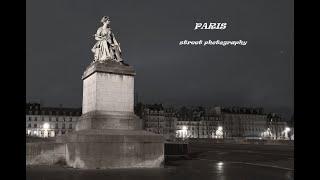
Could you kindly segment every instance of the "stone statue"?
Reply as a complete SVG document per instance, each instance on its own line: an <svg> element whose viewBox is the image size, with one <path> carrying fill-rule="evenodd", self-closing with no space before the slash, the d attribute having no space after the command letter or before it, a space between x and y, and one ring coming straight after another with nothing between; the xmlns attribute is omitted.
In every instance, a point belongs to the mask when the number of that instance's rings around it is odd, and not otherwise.
<svg viewBox="0 0 320 180"><path fill-rule="evenodd" d="M102 62L107 61L114 61L122 63L123 59L121 58L121 54L120 43L117 42L114 35L111 30L110 25L110 18L106 16L105 16L101 19L101 23L104 24L99 28L94 36L95 36L96 43L91 50L94 54L94 61L98 61Z"/></svg>

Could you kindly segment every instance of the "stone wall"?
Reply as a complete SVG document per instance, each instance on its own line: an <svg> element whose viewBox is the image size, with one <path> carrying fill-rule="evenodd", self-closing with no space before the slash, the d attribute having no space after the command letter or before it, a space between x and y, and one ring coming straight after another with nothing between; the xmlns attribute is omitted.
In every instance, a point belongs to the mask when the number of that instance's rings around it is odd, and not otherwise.
<svg viewBox="0 0 320 180"><path fill-rule="evenodd" d="M161 167L164 160L164 153L163 138L161 135L153 134L149 132L138 130L139 131L127 130L111 130L92 129L88 130L81 130L67 136L58 138L56 142L62 142L66 143L66 164L71 167L86 169L94 169L98 168L102 169L113 168L136 168L143 167L148 168Z"/></svg>
<svg viewBox="0 0 320 180"><path fill-rule="evenodd" d="M52 165L65 162L66 150L66 146L64 143L48 142L34 142L30 143L26 143L26 164L29 165Z"/></svg>

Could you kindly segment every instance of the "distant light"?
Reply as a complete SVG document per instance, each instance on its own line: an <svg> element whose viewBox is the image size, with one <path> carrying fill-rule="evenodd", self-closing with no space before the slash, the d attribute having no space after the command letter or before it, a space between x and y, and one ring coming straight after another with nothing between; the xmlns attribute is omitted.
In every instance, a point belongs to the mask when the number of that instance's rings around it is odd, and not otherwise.
<svg viewBox="0 0 320 180"><path fill-rule="evenodd" d="M216 167L219 172L223 172L223 167L224 163L221 161L217 163L216 162Z"/></svg>
<svg viewBox="0 0 320 180"><path fill-rule="evenodd" d="M219 166L223 166L224 163L221 161L216 164Z"/></svg>
<svg viewBox="0 0 320 180"><path fill-rule="evenodd" d="M291 129L288 127L286 127L285 130L287 132L289 132Z"/></svg>
<svg viewBox="0 0 320 180"><path fill-rule="evenodd" d="M44 123L43 126L44 129L49 129L50 126L49 123Z"/></svg>
<svg viewBox="0 0 320 180"><path fill-rule="evenodd" d="M187 128L188 127L184 126L183 125L182 130L187 130Z"/></svg>
<svg viewBox="0 0 320 180"><path fill-rule="evenodd" d="M218 129L218 131L222 131L223 130L222 126L219 126Z"/></svg>

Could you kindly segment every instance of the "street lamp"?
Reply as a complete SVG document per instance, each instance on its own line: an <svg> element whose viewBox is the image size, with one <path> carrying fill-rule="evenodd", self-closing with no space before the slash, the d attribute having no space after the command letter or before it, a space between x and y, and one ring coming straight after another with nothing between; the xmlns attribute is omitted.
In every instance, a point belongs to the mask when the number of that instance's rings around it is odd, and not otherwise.
<svg viewBox="0 0 320 180"><path fill-rule="evenodd" d="M43 129L47 130L48 128L49 130L49 125L50 127L49 123L44 123L43 125Z"/></svg>
<svg viewBox="0 0 320 180"><path fill-rule="evenodd" d="M183 131L186 131L187 129L186 125L185 127L184 125L182 128Z"/></svg>
<svg viewBox="0 0 320 180"><path fill-rule="evenodd" d="M284 134L285 132L285 138L289 138L289 137L288 133L292 130L288 127L285 127Z"/></svg>
<svg viewBox="0 0 320 180"><path fill-rule="evenodd" d="M46 135L46 133L48 137L49 135L48 130L50 126L49 123L45 123L43 124L44 134L44 138Z"/></svg>
<svg viewBox="0 0 320 180"><path fill-rule="evenodd" d="M183 139L187 137L187 128L188 130L187 126L182 126L182 128L181 129L177 131L180 137L182 136Z"/></svg>
<svg viewBox="0 0 320 180"><path fill-rule="evenodd" d="M222 126L218 126L218 129L216 131L216 137L218 138L222 138L223 136L223 127Z"/></svg>
<svg viewBox="0 0 320 180"><path fill-rule="evenodd" d="M285 129L285 133L286 131L288 133L291 129L288 127L286 127Z"/></svg>

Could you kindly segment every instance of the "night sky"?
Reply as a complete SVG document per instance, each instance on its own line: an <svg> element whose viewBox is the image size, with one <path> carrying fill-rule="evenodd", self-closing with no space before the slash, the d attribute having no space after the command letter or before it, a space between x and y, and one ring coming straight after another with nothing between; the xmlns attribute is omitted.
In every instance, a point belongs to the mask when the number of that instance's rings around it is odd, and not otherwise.
<svg viewBox="0 0 320 180"><path fill-rule="evenodd" d="M121 46L124 61L134 67L137 73L135 80L135 92L139 95L139 100L148 103L160 103L178 105L210 105L260 107L264 107L266 111L278 112L287 117L293 113L294 50L293 31L293 1L261 0L254 1L250 0L198 1L191 0L175 1L163 0L159 1L87 0L27 0L27 41L26 66L27 101L39 101L46 106L57 106L61 104L66 107L81 107L82 99L82 83L81 76L86 67L93 59L93 55L90 50L95 42L93 36L100 24L101 17L105 15L111 17L111 28ZM180 40L248 40L247 46L178 46ZM226 30L194 30L195 22L224 22L228 23Z"/></svg>

